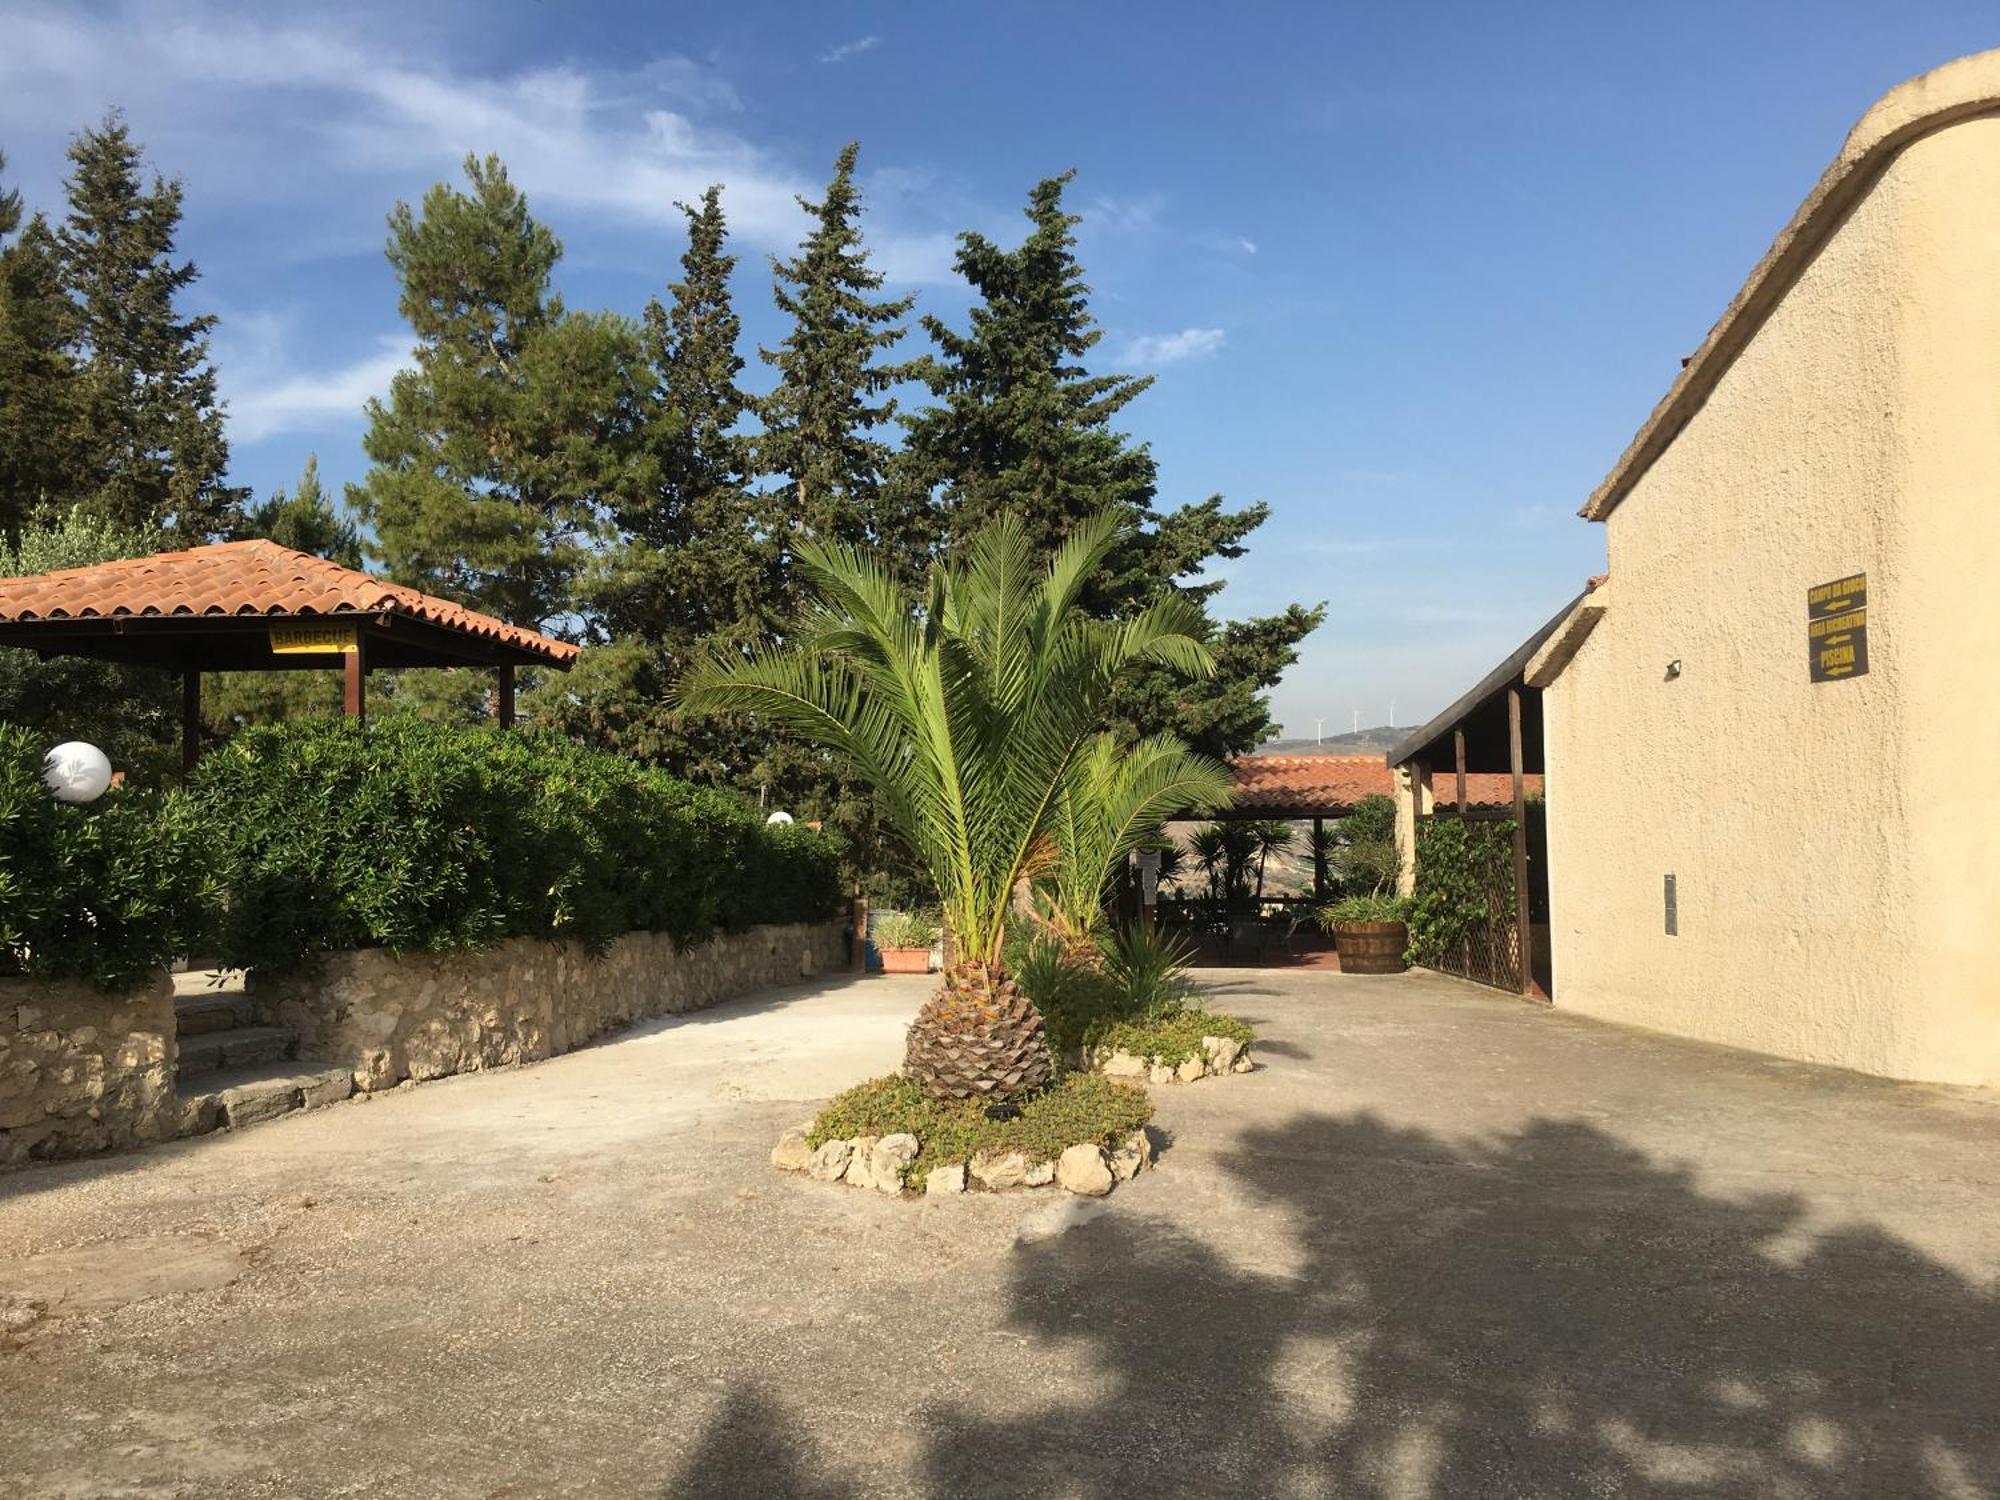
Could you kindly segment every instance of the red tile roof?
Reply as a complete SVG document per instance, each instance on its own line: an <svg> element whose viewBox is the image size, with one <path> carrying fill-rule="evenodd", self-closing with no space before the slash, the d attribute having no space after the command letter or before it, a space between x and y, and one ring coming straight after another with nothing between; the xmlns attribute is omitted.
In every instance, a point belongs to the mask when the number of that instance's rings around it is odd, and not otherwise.
<svg viewBox="0 0 2000 1500"><path fill-rule="evenodd" d="M313 617L352 613L400 615L531 652L553 663L568 664L580 648L440 598L259 539L218 544L18 578L0 579L0 621L42 621L124 617L209 616Z"/></svg>
<svg viewBox="0 0 2000 1500"><path fill-rule="evenodd" d="M1230 762L1237 790L1233 810L1239 813L1296 813L1320 808L1329 813L1347 811L1368 794L1394 795L1394 775L1381 755L1354 756L1279 756L1238 758ZM1467 777L1468 804L1479 807L1508 807L1512 801L1511 777L1507 774L1469 773ZM1445 769L1433 773L1432 787L1436 805L1449 806L1455 802L1455 774ZM1543 777L1534 773L1523 778L1528 793L1539 793Z"/></svg>

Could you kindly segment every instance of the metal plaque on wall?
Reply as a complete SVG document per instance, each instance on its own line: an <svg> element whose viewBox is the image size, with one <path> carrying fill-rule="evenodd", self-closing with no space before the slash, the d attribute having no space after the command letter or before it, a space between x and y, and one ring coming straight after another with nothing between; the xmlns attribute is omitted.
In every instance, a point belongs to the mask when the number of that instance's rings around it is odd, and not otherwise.
<svg viewBox="0 0 2000 1500"><path fill-rule="evenodd" d="M1868 673L1867 630L1867 580L1864 572L1810 588L1808 595L1808 636L1811 682L1839 680Z"/></svg>

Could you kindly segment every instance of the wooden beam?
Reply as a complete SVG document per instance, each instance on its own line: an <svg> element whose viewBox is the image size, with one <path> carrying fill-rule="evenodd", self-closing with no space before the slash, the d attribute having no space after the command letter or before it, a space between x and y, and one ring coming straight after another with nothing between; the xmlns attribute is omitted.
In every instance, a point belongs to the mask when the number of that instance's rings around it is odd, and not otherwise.
<svg viewBox="0 0 2000 1500"><path fill-rule="evenodd" d="M182 716L182 758L184 771L192 770L200 755L201 709L201 675L199 671L189 670L183 673Z"/></svg>
<svg viewBox="0 0 2000 1500"><path fill-rule="evenodd" d="M500 729L510 729L514 726L516 714L515 693L515 668L510 662L497 668L496 719Z"/></svg>
<svg viewBox="0 0 2000 1500"><path fill-rule="evenodd" d="M1313 819L1314 897L1316 902L1325 900L1326 864L1324 853L1324 818L1316 815Z"/></svg>
<svg viewBox="0 0 2000 1500"><path fill-rule="evenodd" d="M356 643L356 649L344 657L345 690L344 695L344 712L364 724L366 720L366 697L365 688L367 639L364 632Z"/></svg>
<svg viewBox="0 0 2000 1500"><path fill-rule="evenodd" d="M1517 686L1508 689L1509 746L1513 815L1513 857L1517 929L1521 967L1521 991L1525 996L1533 994L1533 937L1528 895L1521 694Z"/></svg>
<svg viewBox="0 0 2000 1500"><path fill-rule="evenodd" d="M1456 766L1456 807L1460 814L1466 813L1468 800L1467 783L1467 753L1465 732L1462 726L1454 730L1454 739ZM1518 763L1518 745L1515 757Z"/></svg>

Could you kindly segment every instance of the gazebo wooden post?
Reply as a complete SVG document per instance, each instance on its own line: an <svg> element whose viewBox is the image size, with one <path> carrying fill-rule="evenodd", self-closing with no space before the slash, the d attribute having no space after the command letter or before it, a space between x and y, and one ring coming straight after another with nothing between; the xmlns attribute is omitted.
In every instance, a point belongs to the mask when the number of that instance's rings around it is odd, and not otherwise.
<svg viewBox="0 0 2000 1500"><path fill-rule="evenodd" d="M200 755L201 698L201 675L198 670L188 669L182 673L182 758L184 771L192 770Z"/></svg>
<svg viewBox="0 0 2000 1500"><path fill-rule="evenodd" d="M507 663L496 668L497 683L495 705L496 722L501 729L511 729L515 722L515 670L513 664Z"/></svg>
<svg viewBox="0 0 2000 1500"><path fill-rule="evenodd" d="M1468 793L1467 788L1467 754L1465 733L1462 726L1454 730L1454 739L1456 766L1456 805L1458 813L1462 816L1467 812ZM1517 753L1516 758L1517 767L1519 758Z"/></svg>
<svg viewBox="0 0 2000 1500"><path fill-rule="evenodd" d="M1325 899L1326 862L1324 852L1324 816L1316 813L1312 820L1313 830L1312 846L1314 866L1313 871L1315 904L1323 903Z"/></svg>
<svg viewBox="0 0 2000 1500"><path fill-rule="evenodd" d="M345 677L344 712L365 726L366 720L365 679L366 671L365 655L367 638L365 631L357 632L354 650L345 654L343 661Z"/></svg>
<svg viewBox="0 0 2000 1500"><path fill-rule="evenodd" d="M1521 994L1533 995L1533 938L1528 899L1527 848L1523 762L1521 693L1517 685L1508 688L1509 747L1513 814L1513 862L1516 903L1516 929L1520 946Z"/></svg>

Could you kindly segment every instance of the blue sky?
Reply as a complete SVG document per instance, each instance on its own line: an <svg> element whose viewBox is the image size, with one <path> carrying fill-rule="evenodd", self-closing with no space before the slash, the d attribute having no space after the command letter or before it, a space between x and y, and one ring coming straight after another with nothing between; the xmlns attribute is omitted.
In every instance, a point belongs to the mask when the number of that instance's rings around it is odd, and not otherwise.
<svg viewBox="0 0 2000 1500"><path fill-rule="evenodd" d="M2000 40L2000 12L1982 3L1362 4L988 6L823 4L29 5L0 0L0 148L30 201L56 207L67 135L118 105L160 169L187 182L183 246L204 272L190 306L221 315L214 351L231 408L235 476L261 492L292 482L309 451L336 484L363 472L361 409L407 350L382 249L384 214L479 151L498 151L568 249L557 279L570 304L636 311L668 279L681 244L673 201L723 181L741 254L737 298L753 338L775 339L764 258L797 237L793 191L816 192L839 145L858 137L878 262L929 311L954 319L965 303L948 270L952 234L966 227L1013 239L1028 186L1070 167L1107 366L1159 374L1127 425L1158 454L1166 499L1268 500L1275 514L1228 576L1221 609L1241 615L1324 598L1330 617L1275 696L1289 733L1427 716L1471 683L1603 566L1602 531L1573 515L1872 99L1905 77Z"/></svg>

